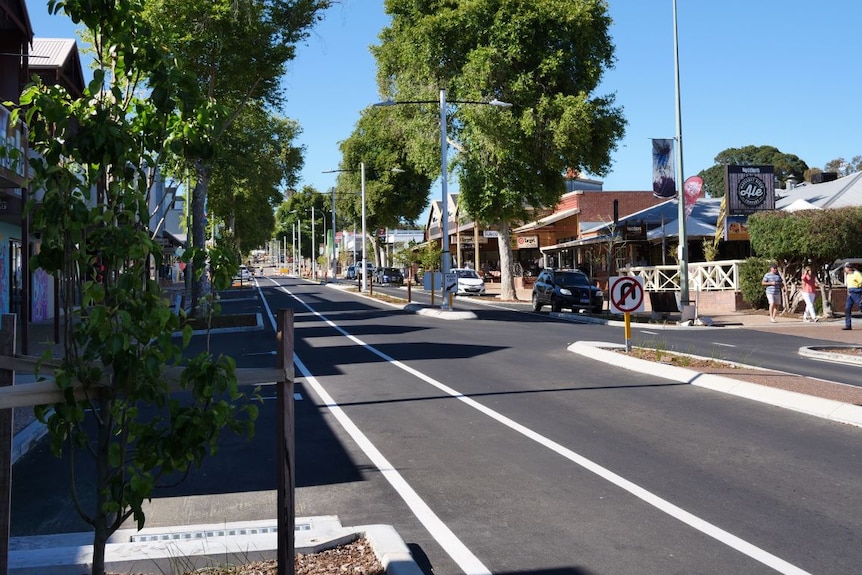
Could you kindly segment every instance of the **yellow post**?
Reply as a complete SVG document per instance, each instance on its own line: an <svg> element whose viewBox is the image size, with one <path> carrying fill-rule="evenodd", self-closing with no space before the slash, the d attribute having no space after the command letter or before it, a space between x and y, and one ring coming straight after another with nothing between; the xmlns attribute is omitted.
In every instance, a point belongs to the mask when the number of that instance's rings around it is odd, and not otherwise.
<svg viewBox="0 0 862 575"><path fill-rule="evenodd" d="M628 312L624 312L624 331L626 351L629 352L631 351L631 314Z"/></svg>

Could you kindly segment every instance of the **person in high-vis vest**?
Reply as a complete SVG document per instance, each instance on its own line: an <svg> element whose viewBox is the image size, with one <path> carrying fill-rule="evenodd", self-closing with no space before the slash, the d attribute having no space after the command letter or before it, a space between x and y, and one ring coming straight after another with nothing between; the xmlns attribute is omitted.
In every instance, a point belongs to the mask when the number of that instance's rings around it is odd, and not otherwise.
<svg viewBox="0 0 862 575"><path fill-rule="evenodd" d="M848 262L844 267L845 275L845 285L847 289L847 295L845 303L845 326L841 329L846 330L851 330L851 313L854 303L861 312L862 310L862 274L853 264Z"/></svg>

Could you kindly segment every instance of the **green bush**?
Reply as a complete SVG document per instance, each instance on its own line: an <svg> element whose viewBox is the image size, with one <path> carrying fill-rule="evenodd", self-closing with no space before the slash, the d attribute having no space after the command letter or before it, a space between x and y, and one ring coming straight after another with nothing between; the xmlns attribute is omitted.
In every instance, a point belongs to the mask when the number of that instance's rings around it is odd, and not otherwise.
<svg viewBox="0 0 862 575"><path fill-rule="evenodd" d="M768 270L769 266L774 261L763 258L755 257L751 257L741 263L739 267L739 275L740 291L744 301L748 303L756 309L766 308L769 305L766 299L765 290L761 284L762 279L764 275Z"/></svg>

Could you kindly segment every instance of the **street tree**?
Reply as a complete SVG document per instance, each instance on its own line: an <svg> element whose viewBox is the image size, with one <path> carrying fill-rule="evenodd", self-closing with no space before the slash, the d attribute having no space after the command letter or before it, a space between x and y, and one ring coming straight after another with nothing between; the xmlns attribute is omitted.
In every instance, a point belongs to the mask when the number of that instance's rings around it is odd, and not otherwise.
<svg viewBox="0 0 862 575"><path fill-rule="evenodd" d="M818 273L825 313L831 313L831 292L826 291L830 285L828 273L829 266L838 259L862 253L862 236L858 233L862 226L862 207L847 207L838 209L806 210L793 212L779 211L759 212L750 216L748 222L752 249L758 256L777 262L784 280L785 300L795 306L799 299L797 292L802 288L798 280L802 267L810 264Z"/></svg>
<svg viewBox="0 0 862 575"><path fill-rule="evenodd" d="M251 250L263 245L273 236L275 221L273 212L284 200L284 189L294 187L299 180L299 171L303 164L302 149L292 143L301 131L299 125L294 121L276 116L261 106L244 107L237 120L227 128L227 138L216 148L208 199L207 216L211 227L216 219L223 219L236 238L241 253L246 254Z"/></svg>
<svg viewBox="0 0 862 575"><path fill-rule="evenodd" d="M192 358L183 358L192 334L181 313L175 315L152 273L162 262L162 252L149 231L148 197L167 151L177 135L202 128L203 116L192 121L185 113L188 86L175 61L154 41L142 14L144 1L130 0L121 4L50 0L49 12L65 11L73 21L86 25L93 40L96 69L81 98L74 98L60 86L43 84L37 79L25 88L13 120L23 116L29 127L31 187L41 192L41 201L28 203L33 229L41 233L41 247L30 263L54 276L59 284L64 345L54 373L56 385L64 391L64 401L36 408L37 417L47 426L52 451L68 455L71 470L70 493L80 517L94 529L92 575L104 575L106 541L130 517L140 529L145 525L144 503L165 480L175 483L217 449L218 436L225 430L251 435L257 410L238 389L234 360L204 352ZM216 249L211 252L213 283L226 288L236 264L232 252ZM179 382L170 382L166 371L169 366L182 367ZM170 386L175 383L187 393L181 402L170 395ZM81 481L77 471L89 463L88 481ZM202 261L203 252L190 250L191 257ZM179 330L184 335L180 341L172 336Z"/></svg>
<svg viewBox="0 0 862 575"><path fill-rule="evenodd" d="M336 186L337 212L342 222L356 222L361 225L362 207L361 189L362 183L361 164L365 162L365 199L366 227L369 233L365 241L373 243L375 254L375 261L380 262L381 241L375 230L412 226L428 204L428 191L432 180L426 171L420 170L409 160L401 127L383 109L369 108L364 111L351 135L340 144L342 155Z"/></svg>
<svg viewBox="0 0 862 575"><path fill-rule="evenodd" d="M190 118L204 118L197 130L189 130L190 138L179 139L175 151L182 161L180 170L193 178L191 194L192 247L205 247L205 209L217 147L225 140L228 129L247 106L264 104L277 109L282 102L279 81L288 62L295 57L297 43L306 38L312 25L322 17L321 12L331 4L331 0L270 0L262 3L244 0L150 0L146 4L146 15L154 40L165 47L174 58L178 67L191 81L188 106ZM203 281L193 283L192 298L196 303L202 291Z"/></svg>
<svg viewBox="0 0 862 575"><path fill-rule="evenodd" d="M532 210L556 205L564 192L564 174L568 168L604 176L611 168L611 155L624 133L625 121L613 95L595 94L605 71L614 65L614 48L608 31L611 21L605 0L537 0L528 3L491 0L464 2L388 0L385 6L393 21L380 35L381 45L372 48L378 65L378 85L383 96L398 101L436 101L440 89L446 89L448 100L458 107L447 112L447 131L461 149L450 164L459 181L460 201L473 220L498 226L503 299L515 299L510 231L512 223L527 221ZM437 177L439 158L439 108L432 105L398 106L399 119L410 118L405 135L422 140L423 144L404 142L415 165ZM509 109L456 102L486 102L494 98L514 105Z"/></svg>
<svg viewBox="0 0 862 575"><path fill-rule="evenodd" d="M795 177L798 181L802 181L808 169L807 164L796 155L784 153L773 146L759 146L750 145L740 148L727 148L714 157L715 165L702 171L698 174L704 181L703 188L708 197L723 197L726 191L725 170L726 165L769 165L774 167L774 175L782 185L791 176Z"/></svg>

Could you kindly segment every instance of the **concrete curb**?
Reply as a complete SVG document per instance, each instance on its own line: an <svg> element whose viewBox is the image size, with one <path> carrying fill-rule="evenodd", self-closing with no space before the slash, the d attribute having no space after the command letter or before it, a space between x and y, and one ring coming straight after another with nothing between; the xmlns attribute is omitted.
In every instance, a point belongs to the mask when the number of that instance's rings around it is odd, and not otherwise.
<svg viewBox="0 0 862 575"><path fill-rule="evenodd" d="M404 308L405 311L410 311L420 315L435 317L446 320L456 320L477 319L476 313L469 311L443 310L420 304L411 303L406 305Z"/></svg>
<svg viewBox="0 0 862 575"><path fill-rule="evenodd" d="M14 409L16 421L19 417L23 416L22 421L31 420L26 425L13 434L12 442L11 459L13 465L24 455L43 437L47 434L47 427L36 418L31 408L26 414L22 414L24 408ZM23 373L15 372L15 384L24 384L36 382L37 378L35 374L29 373ZM46 377L44 376L40 379L52 380L52 377Z"/></svg>
<svg viewBox="0 0 862 575"><path fill-rule="evenodd" d="M448 310L444 310L424 304L414 303L409 303L399 304L377 299L370 295L358 292L351 292L358 296L369 299L373 299L375 302L384 304L405 311L446 320L456 320L477 319L475 313L468 311ZM330 283L326 286L336 289L348 290L355 286L343 286L340 284Z"/></svg>
<svg viewBox="0 0 862 575"><path fill-rule="evenodd" d="M858 406L738 380L729 377L711 374L705 374L689 369L642 360L611 351L625 346L604 342L579 341L569 345L568 350L575 353L631 370L650 374L677 382L686 383L796 411L833 421L862 427L862 406Z"/></svg>
<svg viewBox="0 0 862 575"><path fill-rule="evenodd" d="M24 455L43 437L47 434L47 427L38 420L34 420L14 435L12 443L12 451L11 456L13 465Z"/></svg>
<svg viewBox="0 0 862 575"><path fill-rule="evenodd" d="M275 559L278 546L276 521L271 520L197 525L117 531L111 538L106 551L106 567L111 572L173 572L178 565L184 569L204 567L227 562L236 563ZM365 535L388 575L423 575L421 570L404 542L393 527L388 525L368 525L344 528L336 516L296 518L295 547L296 553L315 553L350 542ZM10 540L9 575L73 575L89 569L92 556L92 532L14 538Z"/></svg>
<svg viewBox="0 0 862 575"><path fill-rule="evenodd" d="M833 352L823 351L823 349L848 348L862 349L862 346L854 345L848 345L837 344L829 346L804 346L799 348L798 353L803 356L818 360L849 364L862 365L862 355L842 354Z"/></svg>
<svg viewBox="0 0 862 575"><path fill-rule="evenodd" d="M262 315L259 311L256 315L256 326L247 326L223 328L216 328L208 330L193 330L191 335L222 334L264 330ZM182 331L172 332L172 337L180 337L184 334Z"/></svg>

